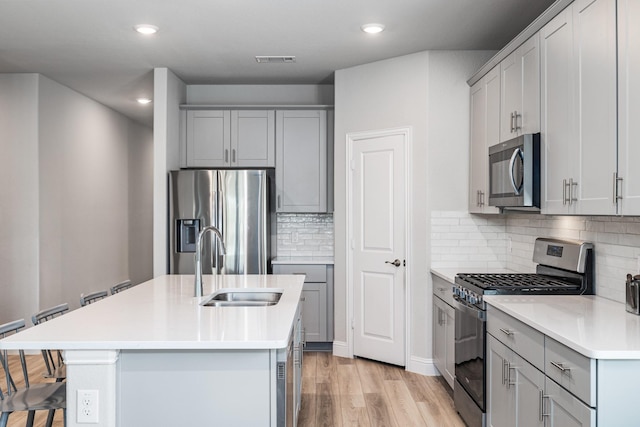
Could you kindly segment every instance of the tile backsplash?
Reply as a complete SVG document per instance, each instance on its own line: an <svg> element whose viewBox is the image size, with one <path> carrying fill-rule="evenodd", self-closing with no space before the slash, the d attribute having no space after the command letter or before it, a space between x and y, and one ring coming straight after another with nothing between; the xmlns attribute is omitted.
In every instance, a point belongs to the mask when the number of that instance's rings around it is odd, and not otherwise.
<svg viewBox="0 0 640 427"><path fill-rule="evenodd" d="M485 267L490 269L503 267L522 272L531 272L536 269L532 259L534 241L536 237L550 237L589 241L594 243L596 266L596 293L601 296L624 303L625 293L625 278L627 273L637 274L640 254L640 217L562 216L550 216L534 214L474 215L463 212L437 211L432 213L431 247L433 267L448 268Z"/></svg>
<svg viewBox="0 0 640 427"><path fill-rule="evenodd" d="M334 256L334 239L333 214L285 214L281 213L277 215L277 256L307 256L330 257Z"/></svg>

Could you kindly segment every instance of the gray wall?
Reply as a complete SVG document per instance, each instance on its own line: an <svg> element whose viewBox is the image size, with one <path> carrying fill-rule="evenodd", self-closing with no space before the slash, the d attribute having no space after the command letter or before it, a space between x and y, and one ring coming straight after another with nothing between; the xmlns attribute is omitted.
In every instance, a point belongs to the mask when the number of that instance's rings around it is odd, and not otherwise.
<svg viewBox="0 0 640 427"><path fill-rule="evenodd" d="M32 312L37 311L38 304L39 262L38 225L39 212L38 205L38 115L37 104L38 74L0 75L0 183L0 265L0 287L2 294L0 301L0 323L23 317Z"/></svg>
<svg viewBox="0 0 640 427"><path fill-rule="evenodd" d="M413 130L413 175L411 179L413 204L410 243L413 260L410 264L412 304L408 309L411 323L411 348L409 358L409 369L431 373L431 293L429 275L429 223L432 206L458 208L466 201L467 179L469 92L466 80L491 56L491 52L422 52L388 60L337 71L335 81L335 207L334 215L335 233L335 335L338 346L345 345L348 337L345 300L348 273L344 265L347 257L346 200L346 135L351 132L411 126Z"/></svg>
<svg viewBox="0 0 640 427"><path fill-rule="evenodd" d="M0 99L11 99L15 105L28 105L23 111L11 105L15 120L0 127L0 142L3 152L3 173L11 177L11 194L0 194L0 205L9 207L18 215L1 218L4 229L13 231L0 235L0 247L8 249L2 263L3 299L12 306L0 314L0 322L20 317L29 318L34 311L67 301L72 308L79 307L79 293L106 288L124 279L131 278L136 282L149 279L151 275L149 251L130 251L130 240L150 247L152 240L149 228L138 227L130 234L130 224L151 223L151 189L147 176L149 168L142 167L151 145L151 130L130 120L106 107L41 75L18 75L0 75L0 82L10 82L9 86L0 84ZM16 82L23 86L18 92L14 92ZM23 135L28 134L22 142L15 135ZM29 254L20 249L28 244ZM130 266L135 266L135 276L131 275ZM130 194L129 182L135 182ZM5 274L14 270L17 274Z"/></svg>

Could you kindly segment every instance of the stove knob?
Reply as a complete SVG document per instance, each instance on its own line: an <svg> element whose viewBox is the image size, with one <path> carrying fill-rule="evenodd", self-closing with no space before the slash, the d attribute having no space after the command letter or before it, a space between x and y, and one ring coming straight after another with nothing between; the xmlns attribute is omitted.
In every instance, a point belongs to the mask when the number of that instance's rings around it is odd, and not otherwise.
<svg viewBox="0 0 640 427"><path fill-rule="evenodd" d="M480 304L482 303L483 299L482 300L482 295L478 295L477 298L477 303Z"/></svg>
<svg viewBox="0 0 640 427"><path fill-rule="evenodd" d="M470 294L468 300L469 303L472 304L476 304L477 302L477 298L474 294Z"/></svg>

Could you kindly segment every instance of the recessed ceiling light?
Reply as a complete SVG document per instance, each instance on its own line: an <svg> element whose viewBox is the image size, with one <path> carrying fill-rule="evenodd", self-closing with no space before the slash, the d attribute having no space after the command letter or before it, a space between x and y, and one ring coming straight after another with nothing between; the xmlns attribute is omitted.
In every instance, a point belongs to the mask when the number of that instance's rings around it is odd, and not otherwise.
<svg viewBox="0 0 640 427"><path fill-rule="evenodd" d="M152 102L152 100L148 98L137 98L137 102L144 105Z"/></svg>
<svg viewBox="0 0 640 427"><path fill-rule="evenodd" d="M155 34L159 29L157 26L144 24L142 24L134 26L134 29L139 33L144 35L148 35Z"/></svg>
<svg viewBox="0 0 640 427"><path fill-rule="evenodd" d="M382 32L385 28L386 27L382 24L374 23L370 23L361 26L361 30L367 33L372 34L376 34Z"/></svg>

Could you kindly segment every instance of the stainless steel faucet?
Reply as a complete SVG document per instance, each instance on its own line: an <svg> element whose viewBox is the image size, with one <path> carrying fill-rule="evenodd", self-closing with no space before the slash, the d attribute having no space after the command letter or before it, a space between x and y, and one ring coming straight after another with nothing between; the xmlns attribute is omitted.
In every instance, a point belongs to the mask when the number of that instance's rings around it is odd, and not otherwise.
<svg viewBox="0 0 640 427"><path fill-rule="evenodd" d="M209 231L214 233L221 246L221 250L220 255L226 255L226 250L222 235L220 231L216 227L212 226L208 226L203 228L200 232L197 237L196 243L195 266L195 297L202 297L203 293L201 256L202 254L202 239L205 233Z"/></svg>

